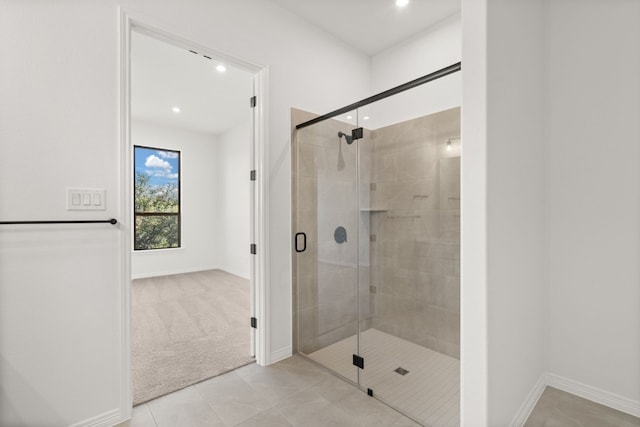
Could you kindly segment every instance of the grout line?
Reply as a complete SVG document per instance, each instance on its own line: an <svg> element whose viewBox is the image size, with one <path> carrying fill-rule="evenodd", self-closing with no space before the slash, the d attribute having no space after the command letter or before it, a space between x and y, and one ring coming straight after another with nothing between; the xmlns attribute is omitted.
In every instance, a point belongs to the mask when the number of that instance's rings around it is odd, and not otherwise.
<svg viewBox="0 0 640 427"><path fill-rule="evenodd" d="M150 413L155 426L158 427L159 427L158 423L151 407L148 403L144 403L144 404L147 408L149 412Z"/></svg>
<svg viewBox="0 0 640 427"><path fill-rule="evenodd" d="M365 357L365 370L361 373L366 384L362 385L373 389L378 399L405 415L412 414L423 422L428 421L436 421L436 425L445 425L458 414L459 406L459 361L453 358L374 329L362 332L360 355ZM342 375L349 370L350 350L354 349L353 342L356 336L351 336L308 355L310 359ZM413 377L401 377L391 373L398 365L408 369Z"/></svg>

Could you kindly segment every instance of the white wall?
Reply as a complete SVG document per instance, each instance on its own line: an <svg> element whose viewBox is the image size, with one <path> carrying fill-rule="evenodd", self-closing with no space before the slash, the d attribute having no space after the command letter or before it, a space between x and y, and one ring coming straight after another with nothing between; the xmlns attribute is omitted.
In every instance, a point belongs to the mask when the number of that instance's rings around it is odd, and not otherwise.
<svg viewBox="0 0 640 427"><path fill-rule="evenodd" d="M640 103L640 3L634 0L555 0L546 2L545 25L546 130L547 134L545 200L547 224L546 255L548 290L548 368L551 373L635 401L635 409L640 412Z"/></svg>
<svg viewBox="0 0 640 427"><path fill-rule="evenodd" d="M377 93L423 76L428 73L460 61L461 57L462 23L460 14L456 14L444 20L432 27L397 45L375 55L371 58L372 68L371 72L372 80L372 92ZM452 91L444 94L447 98L447 102L458 102L435 111L439 111L458 105L460 100L460 88L455 86Z"/></svg>
<svg viewBox="0 0 640 427"><path fill-rule="evenodd" d="M169 149L181 150L181 167L182 248L177 249L142 251L135 251L132 256L132 278L137 278L215 269L221 269L248 279L250 275L249 267L250 221L249 165L250 161L251 123L247 121L218 136L210 134L152 124L134 120L132 124L132 144Z"/></svg>
<svg viewBox="0 0 640 427"><path fill-rule="evenodd" d="M248 279L250 275L250 256L249 252L250 238L250 187L249 174L250 166L251 122L248 121L233 128L218 137L218 161L217 165L218 181L218 227L216 240L219 255L218 262L219 268L231 273Z"/></svg>
<svg viewBox="0 0 640 427"><path fill-rule="evenodd" d="M216 171L220 155L216 135L165 126L133 120L131 128L131 141L133 145L176 150L181 151L181 247L175 249L140 251L134 251L132 257L132 278L150 277L219 268L220 253L217 223L219 222L218 195L220 184Z"/></svg>
<svg viewBox="0 0 640 427"><path fill-rule="evenodd" d="M487 48L487 0L462 0L462 56L463 60L462 81L461 137L464 142L461 146L461 427L483 427L487 425L488 416L487 327L487 179Z"/></svg>
<svg viewBox="0 0 640 427"><path fill-rule="evenodd" d="M269 67L268 137L266 174L269 178L269 278L271 293L267 316L273 332L267 358L291 352L290 177L289 107L296 106L309 111L328 111L369 95L369 58L348 48L270 3L261 0L231 1L110 0L92 1L73 0L64 2L12 1L0 3L0 94L0 215L2 219L120 217L121 187L119 104L119 4L146 22L194 42ZM0 238L0 367L2 393L0 399L0 424L33 425L85 425L92 419L99 425L127 417L130 401L124 392L127 366L122 354L124 331L121 322L124 305L121 240L129 237L126 226L101 225L72 228L4 228ZM66 186L103 187L107 192L107 212L82 215L65 212Z"/></svg>
<svg viewBox="0 0 640 427"><path fill-rule="evenodd" d="M444 20L432 28L372 57L372 85L373 93L379 93L461 61L462 35L462 23L460 13ZM386 99L363 108L360 116L368 115L372 118L370 123L359 122L372 130L373 129L431 114L461 105L462 93L462 76L459 72L442 78L420 87Z"/></svg>
<svg viewBox="0 0 640 427"><path fill-rule="evenodd" d="M538 0L496 0L489 2L487 13L487 208L487 264L488 392L488 425L501 426L509 424L544 372L543 283L543 134L542 22L542 3Z"/></svg>
<svg viewBox="0 0 640 427"><path fill-rule="evenodd" d="M542 4L537 0L510 1L506 0L482 1L463 1L463 22L462 197L462 373L462 426L509 426L544 372L543 283L543 202L542 57Z"/></svg>
<svg viewBox="0 0 640 427"><path fill-rule="evenodd" d="M0 217L4 219L55 219L119 217L119 175L117 101L117 43L115 6L97 3L2 2L0 6L0 42L3 58L0 70ZM69 425L98 416L119 416L121 371L121 309L120 228L109 225L92 226L2 227L0 240L0 425ZM86 214L66 212L65 190L67 186L106 188L106 211Z"/></svg>
<svg viewBox="0 0 640 427"><path fill-rule="evenodd" d="M640 274L638 264L640 257L640 159L640 84L637 77L640 73L640 4L634 1L525 0L517 2L498 0L483 2L470 0L463 3L463 87L462 304L462 396L463 426L516 424L545 381L554 381L569 390L638 413L640 389Z"/></svg>

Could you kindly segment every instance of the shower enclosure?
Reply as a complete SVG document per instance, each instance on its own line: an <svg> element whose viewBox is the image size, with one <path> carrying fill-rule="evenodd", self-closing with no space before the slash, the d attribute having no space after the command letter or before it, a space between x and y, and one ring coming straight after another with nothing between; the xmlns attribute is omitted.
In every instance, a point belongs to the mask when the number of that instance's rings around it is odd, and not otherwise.
<svg viewBox="0 0 640 427"><path fill-rule="evenodd" d="M460 257L460 107L435 112L425 101L437 96L436 88L424 83L389 95L363 101L353 110L341 110L298 126L293 142L294 322L294 342L297 352L327 368L364 391L424 425L459 426Z"/></svg>

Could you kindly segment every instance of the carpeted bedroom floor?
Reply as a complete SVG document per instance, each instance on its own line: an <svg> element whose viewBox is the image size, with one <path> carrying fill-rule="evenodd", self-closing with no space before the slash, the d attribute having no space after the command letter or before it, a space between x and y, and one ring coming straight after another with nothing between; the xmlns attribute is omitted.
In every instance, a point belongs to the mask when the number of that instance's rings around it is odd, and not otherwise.
<svg viewBox="0 0 640 427"><path fill-rule="evenodd" d="M250 307L249 281L220 270L211 270L200 272L133 280L132 287L132 366L133 400L136 405L226 372L254 361L250 356L250 330L249 325Z"/></svg>

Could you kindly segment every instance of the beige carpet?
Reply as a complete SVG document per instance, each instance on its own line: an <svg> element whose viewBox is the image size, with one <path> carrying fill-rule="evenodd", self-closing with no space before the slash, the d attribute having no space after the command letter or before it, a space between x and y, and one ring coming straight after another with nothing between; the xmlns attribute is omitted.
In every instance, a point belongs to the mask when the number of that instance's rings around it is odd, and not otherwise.
<svg viewBox="0 0 640 427"><path fill-rule="evenodd" d="M132 376L134 405L142 403L252 362L250 355L250 304L249 281L220 270L200 272L134 280L132 286Z"/></svg>

